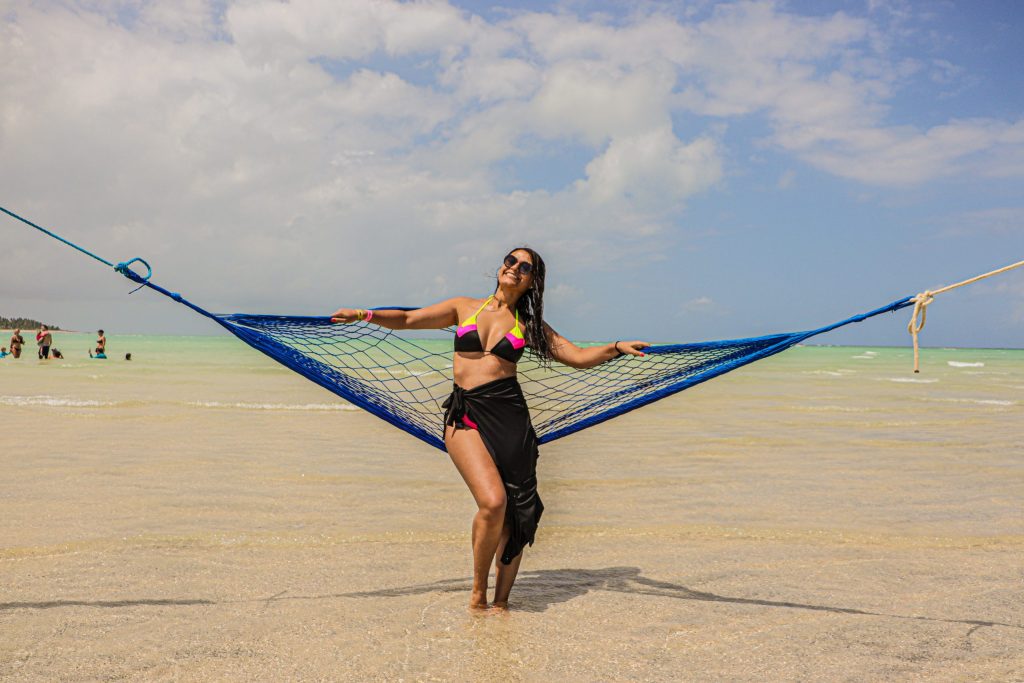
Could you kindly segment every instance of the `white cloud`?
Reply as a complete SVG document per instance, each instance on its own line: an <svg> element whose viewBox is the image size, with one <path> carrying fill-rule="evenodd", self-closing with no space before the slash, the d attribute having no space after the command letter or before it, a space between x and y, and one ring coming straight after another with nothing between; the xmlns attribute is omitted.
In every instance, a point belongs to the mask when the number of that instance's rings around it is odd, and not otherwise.
<svg viewBox="0 0 1024 683"><path fill-rule="evenodd" d="M374 10L377 5L367 2L319 2L315 0L300 0L295 3L257 2L230 5L226 13L227 29L242 56L247 62L255 64L291 63L302 61L312 55L334 58L358 58L367 56L379 48L383 40L379 19Z"/></svg>
<svg viewBox="0 0 1024 683"><path fill-rule="evenodd" d="M364 58L379 50L391 55L435 54L446 60L452 59L466 44L488 32L489 26L445 2L427 0L418 2L397 2L393 0L295 0L287 4L271 0L259 0L255 2L231 5L226 14L227 30L246 59L266 64L301 61L311 56L345 59Z"/></svg>
<svg viewBox="0 0 1024 683"><path fill-rule="evenodd" d="M940 234L946 237L998 235L1004 238L1016 234L1024 235L1024 206L1012 206L1008 207L995 207L981 210L964 212L943 218L941 225L945 226Z"/></svg>
<svg viewBox="0 0 1024 683"><path fill-rule="evenodd" d="M715 302L709 297L705 296L701 296L690 299L681 305L680 309L682 313L695 313L706 312L710 310L715 306Z"/></svg>
<svg viewBox="0 0 1024 683"><path fill-rule="evenodd" d="M648 67L627 71L599 62L573 61L554 65L547 70L543 85L533 101L531 112L535 117L533 125L541 132L551 137L579 135L589 145L598 146L611 137L632 134L668 123L669 115L667 100L676 78L670 70Z"/></svg>
<svg viewBox="0 0 1024 683"><path fill-rule="evenodd" d="M492 58L485 59L462 60L453 63L441 77L440 82L444 85L456 88L461 100L477 100L482 103L488 103L525 98L529 96L540 86L540 70L526 60L513 58Z"/></svg>
<svg viewBox="0 0 1024 683"><path fill-rule="evenodd" d="M721 178L721 166L714 141L704 137L686 146L665 126L637 134L615 138L604 153L590 162L586 168L587 178L576 183L579 192L599 204L635 198L642 206L653 208L670 208L684 198L708 189Z"/></svg>
<svg viewBox="0 0 1024 683"><path fill-rule="evenodd" d="M923 131L901 128L868 128L822 131L815 135L810 131L803 131L806 137L786 136L783 141L786 146L800 152L808 161L834 174L870 184L893 185L913 185L935 178L971 171L984 175L1018 175L1024 168L1024 146L1015 138L1024 121L1013 125L993 120L955 121ZM1003 161L995 164L979 163L978 154Z"/></svg>

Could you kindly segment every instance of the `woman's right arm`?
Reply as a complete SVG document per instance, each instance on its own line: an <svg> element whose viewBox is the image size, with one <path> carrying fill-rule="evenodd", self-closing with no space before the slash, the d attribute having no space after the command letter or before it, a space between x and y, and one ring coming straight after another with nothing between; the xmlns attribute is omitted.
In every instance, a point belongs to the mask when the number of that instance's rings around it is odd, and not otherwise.
<svg viewBox="0 0 1024 683"><path fill-rule="evenodd" d="M407 311L392 309L373 310L371 323L392 329L440 329L458 324L458 317L457 306L467 297L457 297L426 307ZM365 318L365 310L363 318L359 316L360 309L341 308L332 315L331 320L335 323L350 323Z"/></svg>

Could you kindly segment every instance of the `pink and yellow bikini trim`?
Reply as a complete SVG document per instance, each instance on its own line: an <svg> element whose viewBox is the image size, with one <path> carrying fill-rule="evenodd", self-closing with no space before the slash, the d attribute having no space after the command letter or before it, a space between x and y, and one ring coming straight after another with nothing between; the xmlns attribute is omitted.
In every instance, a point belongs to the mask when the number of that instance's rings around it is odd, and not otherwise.
<svg viewBox="0 0 1024 683"><path fill-rule="evenodd" d="M457 329L457 336L461 337L470 332L477 330L477 315L483 310L493 297L492 294L475 313L460 324Z"/></svg>
<svg viewBox="0 0 1024 683"><path fill-rule="evenodd" d="M513 329L506 334L505 337L512 345L514 349L518 350L524 347L526 343L525 339L520 328L518 313L516 310L516 318L515 316L516 323Z"/></svg>
<svg viewBox="0 0 1024 683"><path fill-rule="evenodd" d="M525 337L522 332L518 314L518 310L515 311L515 326L504 336L516 351L522 348L526 345ZM456 331L457 337L461 337L470 332L477 330L477 316L493 298L492 294L475 313L458 326Z"/></svg>

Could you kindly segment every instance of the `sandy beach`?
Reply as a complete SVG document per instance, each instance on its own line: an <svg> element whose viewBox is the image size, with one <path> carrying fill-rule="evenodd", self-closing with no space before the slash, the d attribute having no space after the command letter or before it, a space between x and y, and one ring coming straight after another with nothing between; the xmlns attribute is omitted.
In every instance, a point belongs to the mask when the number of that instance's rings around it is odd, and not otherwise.
<svg viewBox="0 0 1024 683"><path fill-rule="evenodd" d="M535 547L528 549L508 614L468 613L470 496L445 456L230 340L111 339L115 352L130 346L138 360L0 363L0 464L4 473L0 560L0 679L15 681L141 680L541 681L884 680L1005 681L1024 680L1024 515L1024 419L1024 351L926 350L923 374L910 374L907 349L796 349L542 448L539 487L547 507ZM191 344L221 351L194 353L189 363L174 355Z"/></svg>

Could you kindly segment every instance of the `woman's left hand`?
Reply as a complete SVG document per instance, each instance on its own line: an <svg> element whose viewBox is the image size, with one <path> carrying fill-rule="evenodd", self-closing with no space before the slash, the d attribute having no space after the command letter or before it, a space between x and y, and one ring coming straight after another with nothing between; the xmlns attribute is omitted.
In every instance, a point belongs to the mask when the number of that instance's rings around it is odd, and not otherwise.
<svg viewBox="0 0 1024 683"><path fill-rule="evenodd" d="M648 347L652 344L642 341L619 341L616 345L617 348L621 353L636 356L645 356L646 354L641 350Z"/></svg>

